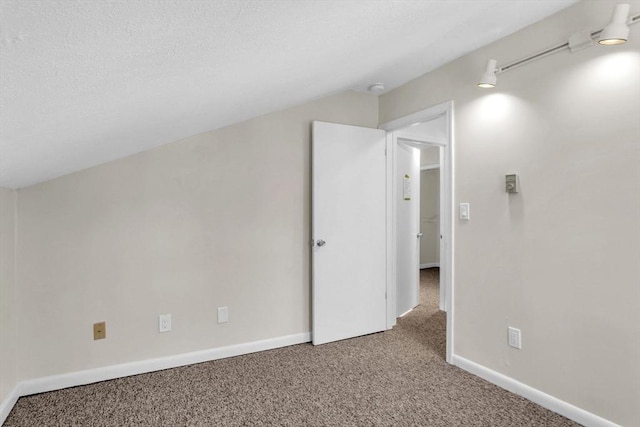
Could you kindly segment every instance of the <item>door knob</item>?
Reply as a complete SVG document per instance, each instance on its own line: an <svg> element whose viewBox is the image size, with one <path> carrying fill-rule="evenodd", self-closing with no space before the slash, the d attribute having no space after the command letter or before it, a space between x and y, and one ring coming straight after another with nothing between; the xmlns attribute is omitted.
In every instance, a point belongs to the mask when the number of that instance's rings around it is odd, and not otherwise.
<svg viewBox="0 0 640 427"><path fill-rule="evenodd" d="M417 234L417 238L422 238L423 237L423 233L421 232Z"/></svg>
<svg viewBox="0 0 640 427"><path fill-rule="evenodd" d="M317 240L317 246L321 247L325 245L327 243L323 240Z"/></svg>

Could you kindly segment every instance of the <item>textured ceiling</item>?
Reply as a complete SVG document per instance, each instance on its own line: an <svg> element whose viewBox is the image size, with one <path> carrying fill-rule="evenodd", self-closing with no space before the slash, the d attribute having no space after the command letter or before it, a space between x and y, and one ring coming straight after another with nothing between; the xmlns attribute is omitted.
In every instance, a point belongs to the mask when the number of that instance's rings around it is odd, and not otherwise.
<svg viewBox="0 0 640 427"><path fill-rule="evenodd" d="M0 0L0 186L14 188L27 186L193 135L348 89L364 90L373 82L384 82L388 90L572 4L577 0L479 0L471 1L307 0Z"/></svg>

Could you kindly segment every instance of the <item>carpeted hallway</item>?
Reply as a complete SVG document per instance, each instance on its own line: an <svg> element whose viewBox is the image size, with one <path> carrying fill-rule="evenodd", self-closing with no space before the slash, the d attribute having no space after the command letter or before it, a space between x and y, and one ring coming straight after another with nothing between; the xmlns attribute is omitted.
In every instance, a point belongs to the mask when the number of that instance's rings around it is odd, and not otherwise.
<svg viewBox="0 0 640 427"><path fill-rule="evenodd" d="M421 271L421 305L403 318L393 330L316 347L306 344L120 379L20 398L4 425L11 426L255 426L263 425L296 426L578 426L567 419L445 363L445 313L438 311L438 269Z"/></svg>

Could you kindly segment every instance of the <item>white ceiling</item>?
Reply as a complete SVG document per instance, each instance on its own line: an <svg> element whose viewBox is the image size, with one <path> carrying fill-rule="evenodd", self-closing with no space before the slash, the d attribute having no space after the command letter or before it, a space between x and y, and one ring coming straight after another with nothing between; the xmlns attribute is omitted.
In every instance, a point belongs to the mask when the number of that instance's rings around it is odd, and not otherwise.
<svg viewBox="0 0 640 427"><path fill-rule="evenodd" d="M371 83L384 82L388 90L573 4L577 0L431 0L111 0L0 0L0 186L14 188L27 186L193 135L348 89L365 90Z"/></svg>

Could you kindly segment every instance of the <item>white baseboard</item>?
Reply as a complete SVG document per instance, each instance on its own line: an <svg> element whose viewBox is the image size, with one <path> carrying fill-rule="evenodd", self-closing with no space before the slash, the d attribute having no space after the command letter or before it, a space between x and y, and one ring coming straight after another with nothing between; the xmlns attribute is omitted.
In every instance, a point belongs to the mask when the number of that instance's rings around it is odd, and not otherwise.
<svg viewBox="0 0 640 427"><path fill-rule="evenodd" d="M66 388L156 371L252 353L309 342L311 338L310 332L291 335L252 342L158 358L127 363L33 379L20 382L0 406L0 425L2 424L17 401L19 397L23 396Z"/></svg>
<svg viewBox="0 0 640 427"><path fill-rule="evenodd" d="M311 333L301 333L292 335L212 349L98 368L23 381L18 384L0 404L0 425L5 421L19 397L44 392L161 370L267 350L308 342L311 338ZM457 355L453 355L453 364L492 383L579 423L587 427L621 427L614 423L517 381L511 378Z"/></svg>
<svg viewBox="0 0 640 427"><path fill-rule="evenodd" d="M619 425L561 400L497 372L457 355L453 355L453 364L464 370L482 378L498 386L523 397L543 407L548 409L587 427L620 427Z"/></svg>
<svg viewBox="0 0 640 427"><path fill-rule="evenodd" d="M413 311L413 308L412 308L408 310L399 316L397 317L400 318L401 318Z"/></svg>
<svg viewBox="0 0 640 427"><path fill-rule="evenodd" d="M420 264L420 269L434 268L437 267L439 268L440 267L440 263L436 263L438 262L434 263L430 263Z"/></svg>
<svg viewBox="0 0 640 427"><path fill-rule="evenodd" d="M20 389L19 385L16 385L0 404L0 425L2 425L8 416L20 396Z"/></svg>

